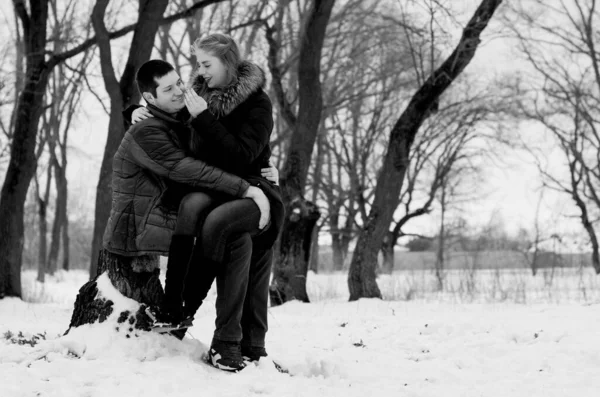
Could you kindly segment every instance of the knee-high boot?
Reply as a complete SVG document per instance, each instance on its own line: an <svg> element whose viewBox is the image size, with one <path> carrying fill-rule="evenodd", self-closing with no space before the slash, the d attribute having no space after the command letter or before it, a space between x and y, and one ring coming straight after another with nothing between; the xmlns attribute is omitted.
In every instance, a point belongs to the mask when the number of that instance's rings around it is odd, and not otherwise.
<svg viewBox="0 0 600 397"><path fill-rule="evenodd" d="M193 317L202 304L208 293L216 277L220 267L219 263L203 256L202 251L202 247L198 247L194 251L192 258L189 265L188 275L187 275L183 294L184 306L184 317Z"/></svg>
<svg viewBox="0 0 600 397"><path fill-rule="evenodd" d="M194 251L195 236L179 235L173 235L169 250L165 284L165 295L162 310L176 323L183 319L183 294L185 286L185 281L188 274L190 262Z"/></svg>

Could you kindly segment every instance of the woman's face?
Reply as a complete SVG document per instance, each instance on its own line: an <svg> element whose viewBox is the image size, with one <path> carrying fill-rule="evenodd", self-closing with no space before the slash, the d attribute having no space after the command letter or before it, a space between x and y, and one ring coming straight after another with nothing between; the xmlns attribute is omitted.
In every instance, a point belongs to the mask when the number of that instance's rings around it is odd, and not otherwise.
<svg viewBox="0 0 600 397"><path fill-rule="evenodd" d="M198 68L198 73L204 78L209 88L218 88L226 86L231 82L227 72L227 68L219 58L206 51L196 48L195 52Z"/></svg>

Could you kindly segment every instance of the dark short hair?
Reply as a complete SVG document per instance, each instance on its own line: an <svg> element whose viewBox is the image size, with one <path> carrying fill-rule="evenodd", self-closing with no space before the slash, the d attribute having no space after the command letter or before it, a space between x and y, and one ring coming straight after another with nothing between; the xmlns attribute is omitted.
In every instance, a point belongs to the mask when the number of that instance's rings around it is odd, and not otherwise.
<svg viewBox="0 0 600 397"><path fill-rule="evenodd" d="M136 74L136 82L140 93L149 92L155 97L157 96L156 88L158 87L157 79L159 79L174 70L174 67L168 62L161 60L149 60L142 65L138 70Z"/></svg>

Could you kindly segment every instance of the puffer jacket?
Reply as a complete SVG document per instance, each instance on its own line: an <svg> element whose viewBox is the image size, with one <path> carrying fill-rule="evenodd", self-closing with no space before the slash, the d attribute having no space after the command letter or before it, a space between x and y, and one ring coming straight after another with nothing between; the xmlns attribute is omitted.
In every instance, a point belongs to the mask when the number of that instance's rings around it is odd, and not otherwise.
<svg viewBox="0 0 600 397"><path fill-rule="evenodd" d="M152 106L148 108L154 117L135 124L126 133L113 159L112 194L112 207L103 238L103 245L108 251L125 256L137 256L147 254L168 255L171 236L176 224L176 212L170 211L162 206L162 199L170 182L183 184L195 189L205 189L222 193L235 197L242 197L250 185L243 179L190 157L183 151L180 140L182 136L189 136L189 126Z"/></svg>

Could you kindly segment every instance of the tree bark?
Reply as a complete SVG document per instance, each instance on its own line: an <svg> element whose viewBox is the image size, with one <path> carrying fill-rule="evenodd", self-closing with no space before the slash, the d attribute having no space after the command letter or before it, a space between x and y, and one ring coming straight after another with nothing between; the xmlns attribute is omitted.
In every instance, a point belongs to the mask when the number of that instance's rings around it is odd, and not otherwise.
<svg viewBox="0 0 600 397"><path fill-rule="evenodd" d="M323 105L320 77L320 61L327 26L335 0L315 0L312 4L302 35L298 68L299 82L299 109L285 163L281 184L286 213L281 239L279 262L274 264L274 273L271 288L271 301L274 306L293 299L297 299L308 302L306 291L306 280L312 232L320 215L316 205L303 198L313 150L319 128Z"/></svg>
<svg viewBox="0 0 600 397"><path fill-rule="evenodd" d="M111 104L108 132L97 189L95 207L95 218L90 267L90 278L96 274L97 255L101 248L103 234L110 212L112 200L112 160L125 133L122 110L131 104L138 103L141 97L135 85L135 73L140 66L150 58L157 32L164 13L168 4L168 0L148 1L140 1L138 20L135 28L127 61L119 82L113 68L109 34L104 23L105 10L110 0L98 0L93 10L92 17L92 23L97 36L102 73L105 86L110 98Z"/></svg>
<svg viewBox="0 0 600 397"><path fill-rule="evenodd" d="M297 200L293 205L284 222L283 229L287 233L282 233L280 240L279 259L276 265L270 290L271 306L277 306L291 300L299 300L303 302L310 302L306 290L306 280L311 250L311 243L313 231L320 216L318 209L310 202Z"/></svg>
<svg viewBox="0 0 600 397"><path fill-rule="evenodd" d="M64 231L67 226L68 221L66 213L67 207L67 182L63 167L59 165L55 158L54 165L55 177L57 193L56 199L55 214L52 229L50 249L48 257L48 264L49 268L56 270L58 269L58 259L61 246L61 242L65 235ZM64 268L64 259L61 267ZM63 249L65 245L63 241ZM66 270L68 270L68 264Z"/></svg>
<svg viewBox="0 0 600 397"><path fill-rule="evenodd" d="M62 269L66 271L70 270L70 247L69 224L69 220L66 214L66 208L63 212L64 216L62 228L62 250L63 254L62 263ZM66 206L67 202L66 195L63 201L62 199L62 203ZM66 185L65 186L65 191L68 191Z"/></svg>
<svg viewBox="0 0 600 397"><path fill-rule="evenodd" d="M13 137L10 154L10 161L0 195L0 266L0 298L7 296L21 297L21 270L24 233L24 206L28 189L36 168L35 150L37 130L43 106L43 99L49 71L45 62L46 30L48 15L48 0L30 1L30 15L28 15L24 2L14 1L14 5L23 27L23 36L25 43L26 69L26 79L17 103Z"/></svg>
<svg viewBox="0 0 600 397"><path fill-rule="evenodd" d="M600 259L598 238L592 222L590 219L589 212L585 203L582 199L578 192L576 177L573 170L571 170L571 176L572 193L571 195L577 206L581 211L580 218L584 228L588 234L592 248L592 255L591 253L592 265L597 275L600 274ZM532 270L535 276L537 269L537 263L532 265Z"/></svg>
<svg viewBox="0 0 600 397"><path fill-rule="evenodd" d="M37 281L41 282L45 282L45 276L47 268L46 264L47 252L47 231L46 208L46 203L42 200L38 199L38 232L39 236L38 259L38 268Z"/></svg>
<svg viewBox="0 0 600 397"><path fill-rule="evenodd" d="M347 247L344 247L342 240L341 232L339 231L334 236L332 233L332 251L333 271L343 271L346 257L347 257Z"/></svg>
<svg viewBox="0 0 600 397"><path fill-rule="evenodd" d="M46 185L43 194L40 191L40 184L36 174L35 178L35 182L38 206L38 222L39 228L38 232L39 236L38 259L38 275L37 280L40 282L44 282L46 273L52 274L48 265L47 234L48 228L47 211L50 195L50 190L52 179L52 169L51 165L48 165L46 176ZM36 161L39 159L46 144L45 140L43 140L39 143L36 155ZM48 138L50 134L46 131L46 132Z"/></svg>
<svg viewBox="0 0 600 397"><path fill-rule="evenodd" d="M441 212L440 227L439 231L437 252L436 256L435 273L437 281L437 285L438 291L442 291L444 286L445 251L445 225L446 203L446 184L442 182L441 205Z"/></svg>
<svg viewBox="0 0 600 397"><path fill-rule="evenodd" d="M382 244L381 251L383 258L383 262L381 268L381 273L386 274L392 274L394 269L395 255L394 249L396 240L394 237L392 232L388 232L384 238Z"/></svg>
<svg viewBox="0 0 600 397"><path fill-rule="evenodd" d="M318 239L319 233L319 226L314 226L311 240L311 244L309 264L309 270L313 271L314 273L318 273L320 264L319 251L320 247Z"/></svg>
<svg viewBox="0 0 600 397"><path fill-rule="evenodd" d="M375 197L366 223L359 236L350 267L348 282L351 301L366 297L381 298L381 293L376 282L377 253L393 218L393 213L398 204L399 196L407 169L410 149L416 135L430 108L436 104L442 94L471 61L480 41L480 36L492 17L502 0L483 0L468 23L457 46L452 53L444 62L424 83L415 94L391 131L389 145L375 190Z"/></svg>
<svg viewBox="0 0 600 397"><path fill-rule="evenodd" d="M113 254L103 249L99 254L98 273L95 277L81 287L77 296L69 327L69 331L72 327L104 321L113 312L113 302L101 296L98 296L97 279L106 271L112 284L123 296L135 300L143 305L157 305L162 301L164 294L159 278L159 256L126 257ZM150 330L150 324L142 306L135 314L124 312L119 316L119 324L129 319L131 325L135 322L135 329Z"/></svg>

